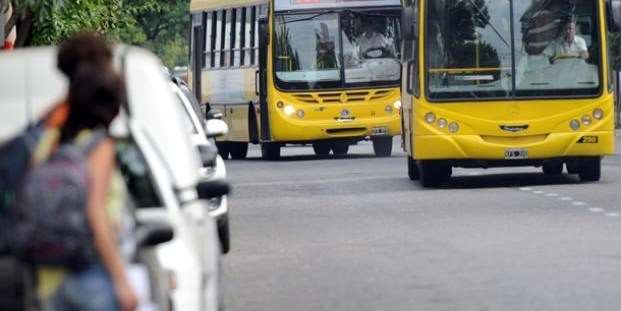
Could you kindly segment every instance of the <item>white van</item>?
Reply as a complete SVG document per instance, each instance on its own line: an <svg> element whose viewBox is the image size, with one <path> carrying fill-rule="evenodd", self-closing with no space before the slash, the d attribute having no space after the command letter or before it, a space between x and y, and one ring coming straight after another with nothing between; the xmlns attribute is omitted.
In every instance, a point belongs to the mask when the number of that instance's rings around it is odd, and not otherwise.
<svg viewBox="0 0 621 311"><path fill-rule="evenodd" d="M170 223L175 229L173 241L156 246L154 257L162 271L172 271L175 279L169 279L170 274L164 274L160 279L176 287L170 296L172 307L177 310L221 310L219 280L220 251L215 222L209 215L207 202L199 198L200 181L199 170L201 163L181 120L182 108L177 104L168 84L166 77L162 74L160 61L148 52L137 48L119 47L115 52L117 67L125 78L128 100L128 105L113 124L113 133L119 140L119 163L123 167L128 184L138 206L137 221L157 221ZM56 69L56 50L52 48L39 48L0 53L0 122L0 142L16 134L29 123L39 118L66 94L67 84L64 78ZM162 289L160 284L151 284L155 293Z"/></svg>

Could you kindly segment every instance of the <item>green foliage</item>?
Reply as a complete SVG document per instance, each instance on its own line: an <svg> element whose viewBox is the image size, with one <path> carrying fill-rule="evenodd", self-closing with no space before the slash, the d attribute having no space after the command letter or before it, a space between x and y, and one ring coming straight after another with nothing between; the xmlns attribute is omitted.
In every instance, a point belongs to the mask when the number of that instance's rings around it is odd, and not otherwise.
<svg viewBox="0 0 621 311"><path fill-rule="evenodd" d="M106 34L109 38L130 44L142 46L150 49L161 57L167 66L186 65L188 52L188 33L190 25L189 10L189 0L166 1L156 0L11 0L20 22L33 25L29 34L18 34L26 37L23 41L25 45L52 45L57 44L66 38L79 31L92 30Z"/></svg>

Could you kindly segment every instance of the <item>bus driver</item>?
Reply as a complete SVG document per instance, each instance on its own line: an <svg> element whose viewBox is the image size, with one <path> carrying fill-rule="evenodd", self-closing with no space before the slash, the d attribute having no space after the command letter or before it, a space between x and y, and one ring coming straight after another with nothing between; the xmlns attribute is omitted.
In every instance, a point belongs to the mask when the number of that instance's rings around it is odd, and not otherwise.
<svg viewBox="0 0 621 311"><path fill-rule="evenodd" d="M576 23L573 21L569 21L564 27L560 38L551 43L543 52L543 54L549 57L552 64L558 59L567 58L579 58L585 60L589 58L589 55L586 43L584 39L576 35Z"/></svg>

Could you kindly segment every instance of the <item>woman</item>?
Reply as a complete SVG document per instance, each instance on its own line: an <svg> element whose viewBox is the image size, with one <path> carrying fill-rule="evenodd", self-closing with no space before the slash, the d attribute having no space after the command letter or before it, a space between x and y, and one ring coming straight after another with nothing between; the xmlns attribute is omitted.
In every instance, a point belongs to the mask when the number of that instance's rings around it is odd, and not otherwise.
<svg viewBox="0 0 621 311"><path fill-rule="evenodd" d="M115 145L112 139L106 137L94 147L88 157L89 187L88 205L86 209L87 217L93 237L94 248L99 256L99 261L82 270L78 271L48 267L39 267L39 295L43 300L44 310L134 310L139 302L130 285L117 241L118 215L111 215L111 203L120 201L111 195L116 180ZM58 144L77 143L88 139L95 129L107 131L108 127L119 111L124 95L122 80L114 73L109 64L86 61L81 61L80 57L72 59L68 66L63 61L63 47L59 59L59 66L70 78L69 95L63 109L58 109L50 118L48 125L58 128L60 134ZM49 152L37 152L37 157L44 158L41 154L49 154ZM95 42L97 46L108 48L105 44ZM100 51L105 55L110 55L109 51ZM55 142L41 145L54 146Z"/></svg>

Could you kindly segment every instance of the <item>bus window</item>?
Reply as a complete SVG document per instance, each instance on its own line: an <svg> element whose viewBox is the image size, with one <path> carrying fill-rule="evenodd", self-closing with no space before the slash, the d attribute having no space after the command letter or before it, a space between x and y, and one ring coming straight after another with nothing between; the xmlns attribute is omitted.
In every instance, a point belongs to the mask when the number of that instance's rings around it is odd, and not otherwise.
<svg viewBox="0 0 621 311"><path fill-rule="evenodd" d="M339 67L339 61L340 47L338 39L338 14L303 14L299 15L278 16L276 25L275 60L276 77L289 85L300 84L306 84L307 88L339 86L341 81Z"/></svg>
<svg viewBox="0 0 621 311"><path fill-rule="evenodd" d="M341 19L341 27L343 42L343 52L345 72L345 83L350 84L387 81L393 84L400 80L400 66L399 17L390 11L376 11L370 12L364 12L350 11L344 14Z"/></svg>

